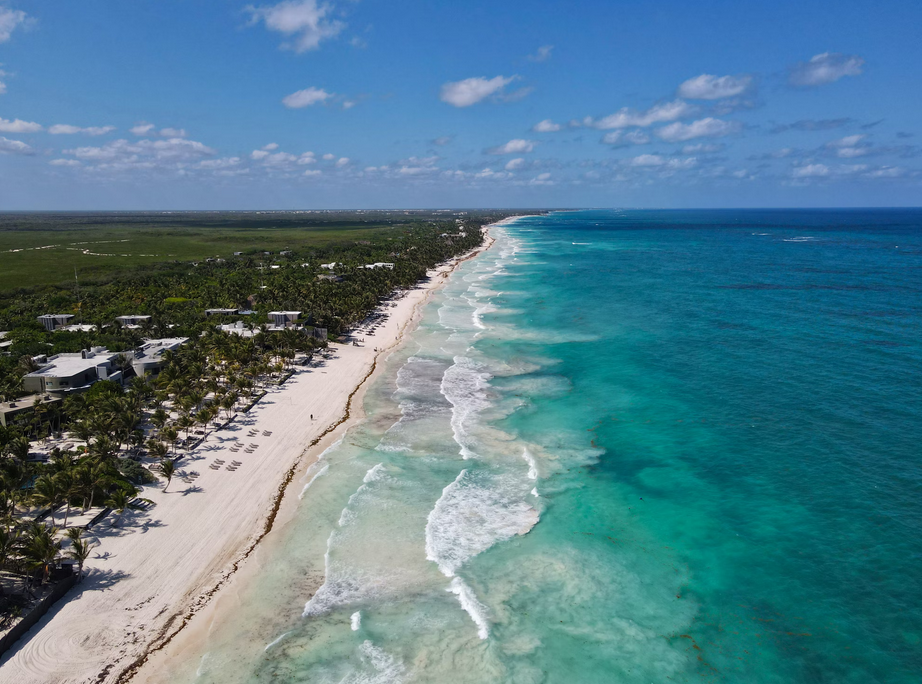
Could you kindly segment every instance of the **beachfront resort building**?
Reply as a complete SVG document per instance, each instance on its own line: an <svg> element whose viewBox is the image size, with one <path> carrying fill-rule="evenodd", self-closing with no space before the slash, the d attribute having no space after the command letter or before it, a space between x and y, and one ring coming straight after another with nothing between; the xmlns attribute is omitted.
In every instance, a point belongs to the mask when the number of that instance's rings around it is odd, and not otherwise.
<svg viewBox="0 0 922 684"><path fill-rule="evenodd" d="M215 308L211 309L205 309L205 316L224 315L235 315L238 313L238 309L234 308Z"/></svg>
<svg viewBox="0 0 922 684"><path fill-rule="evenodd" d="M372 264L367 264L363 267L369 269L374 269L383 268L391 270L395 269L394 268L394 263L386 262L377 262Z"/></svg>
<svg viewBox="0 0 922 684"><path fill-rule="evenodd" d="M7 427L30 422L35 415L34 410L36 403L40 405L59 404L63 401L60 396L33 394L16 399L12 401L0 403L0 426Z"/></svg>
<svg viewBox="0 0 922 684"><path fill-rule="evenodd" d="M45 314L37 318L38 322L42 324L47 331L54 331L67 325L70 320L74 318L74 315L66 314Z"/></svg>
<svg viewBox="0 0 922 684"><path fill-rule="evenodd" d="M115 319L122 327L130 329L139 329L144 325L148 324L151 319L151 315L122 315L124 316L119 316Z"/></svg>
<svg viewBox="0 0 922 684"><path fill-rule="evenodd" d="M25 391L41 394L49 393L62 395L85 390L97 381L106 380L121 382L123 373L115 367L115 362L120 354L111 352L100 346L77 353L63 353L48 357L38 370L23 376L23 387Z"/></svg>
<svg viewBox="0 0 922 684"><path fill-rule="evenodd" d="M301 311L273 311L268 313L270 328L274 327L279 328L294 327L301 314Z"/></svg>
<svg viewBox="0 0 922 684"><path fill-rule="evenodd" d="M135 351L132 366L136 375L142 377L146 374L157 375L163 367L164 361L163 356L165 352L176 350L188 341L188 338L182 337L178 338L146 339L141 347Z"/></svg>

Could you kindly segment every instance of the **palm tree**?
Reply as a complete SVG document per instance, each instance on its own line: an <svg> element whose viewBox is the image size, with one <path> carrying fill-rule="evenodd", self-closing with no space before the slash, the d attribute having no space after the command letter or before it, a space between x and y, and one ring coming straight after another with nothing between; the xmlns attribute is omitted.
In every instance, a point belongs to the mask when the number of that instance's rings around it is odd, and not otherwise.
<svg viewBox="0 0 922 684"><path fill-rule="evenodd" d="M135 509L138 507L132 503L137 491L133 489L117 488L106 501L105 505L116 511L116 517L111 526L117 527L126 509Z"/></svg>
<svg viewBox="0 0 922 684"><path fill-rule="evenodd" d="M40 523L33 523L27 528L26 538L22 546L22 555L28 567L42 570L42 584L46 583L53 565L60 552L62 544L60 540L56 539L57 527L49 528Z"/></svg>
<svg viewBox="0 0 922 684"><path fill-rule="evenodd" d="M78 563L78 582L82 581L83 577L83 567L85 562L89 557L91 551L94 545L88 541L78 537L73 539L71 547L67 555Z"/></svg>
<svg viewBox="0 0 922 684"><path fill-rule="evenodd" d="M175 464L173 460L167 459L163 459L161 462L161 471L163 475L167 478L167 483L164 488L164 492L165 492L171 481L173 475L175 471Z"/></svg>
<svg viewBox="0 0 922 684"><path fill-rule="evenodd" d="M34 502L41 506L46 506L51 509L50 514L52 525L56 524L54 517L54 510L62 501L64 497L64 492L61 487L60 480L53 476L47 474L38 478L33 485L32 498Z"/></svg>

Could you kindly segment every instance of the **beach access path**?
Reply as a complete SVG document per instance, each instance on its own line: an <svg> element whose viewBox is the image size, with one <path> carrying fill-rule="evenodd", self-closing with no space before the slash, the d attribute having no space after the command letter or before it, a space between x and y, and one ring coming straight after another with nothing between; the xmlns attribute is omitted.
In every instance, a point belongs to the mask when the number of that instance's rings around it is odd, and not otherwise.
<svg viewBox="0 0 922 684"><path fill-rule="evenodd" d="M332 358L295 373L283 386L273 387L260 402L225 428L211 433L205 442L181 461L166 493L162 484L145 487L142 495L156 504L143 512L126 512L118 527L111 528L112 514L90 531L99 542L87 564L88 576L55 605L39 623L5 655L0 665L0 681L21 684L105 683L123 681L151 652L173 637L198 610L204 607L255 547L270 527L287 482L296 469L306 467L342 428L353 393L370 377L379 356L394 348L416 319L421 306L460 261L470 257L469 253L429 273L430 279L382 310L388 315L372 333L361 333L361 345L331 344ZM229 450L239 439L246 447L257 445L251 452ZM189 484L181 476L194 471L200 474ZM243 463L232 472L226 466L235 460ZM226 462L218 469L209 468L217 459Z"/></svg>

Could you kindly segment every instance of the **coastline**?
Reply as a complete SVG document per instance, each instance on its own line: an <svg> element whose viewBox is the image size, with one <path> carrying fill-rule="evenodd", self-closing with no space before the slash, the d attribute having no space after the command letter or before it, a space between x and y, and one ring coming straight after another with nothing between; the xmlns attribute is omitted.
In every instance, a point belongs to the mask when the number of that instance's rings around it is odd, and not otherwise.
<svg viewBox="0 0 922 684"><path fill-rule="evenodd" d="M334 345L335 357L320 366L296 374L283 386L275 389L228 430L213 432L208 441L182 462L181 470L199 469L202 485L164 492L158 487L144 492L157 503L149 515L126 515L121 528L100 527L96 532L103 542L87 565L90 575L38 623L28 640L20 643L0 662L0 674L23 684L46 682L105 682L156 681L160 656L186 649L197 641L208 616L235 584L258 571L258 563L248 562L292 516L298 503L289 484L305 471L330 444L363 417L362 402L364 392L389 355L400 346L419 321L423 307L458 265L490 248L494 241L485 225L483 245L430 271L428 281L400 296L375 334L365 333L365 346ZM252 462L251 474L242 476L204 468L212 459L221 457L246 426L264 433L254 438L262 448L246 459L243 470Z"/></svg>

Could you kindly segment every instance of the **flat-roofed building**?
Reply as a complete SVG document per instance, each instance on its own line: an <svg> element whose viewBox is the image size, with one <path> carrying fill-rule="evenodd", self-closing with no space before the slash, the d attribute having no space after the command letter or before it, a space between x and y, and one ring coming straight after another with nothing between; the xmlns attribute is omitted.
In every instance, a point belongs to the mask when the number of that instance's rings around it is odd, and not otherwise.
<svg viewBox="0 0 922 684"><path fill-rule="evenodd" d="M124 315L122 316L118 316L115 320L123 327L131 329L137 329L149 323L151 319L151 315Z"/></svg>
<svg viewBox="0 0 922 684"><path fill-rule="evenodd" d="M42 324L47 331L53 331L68 324L69 321L74 318L74 315L66 314L45 314L37 318L38 322Z"/></svg>
<svg viewBox="0 0 922 684"><path fill-rule="evenodd" d="M238 309L234 308L215 308L211 309L205 309L205 316L224 315L235 315L238 313Z"/></svg>
<svg viewBox="0 0 922 684"><path fill-rule="evenodd" d="M62 401L61 397L44 394L33 394L16 399L9 402L0 403L0 425L7 427L19 424L23 422L28 422L32 416L32 410L35 406L37 400L40 405L58 404Z"/></svg>
<svg viewBox="0 0 922 684"><path fill-rule="evenodd" d="M135 351L132 366L137 376L142 377L148 373L156 375L162 369L164 362L163 356L165 352L177 349L189 340L185 337L177 338L146 339L141 347Z"/></svg>
<svg viewBox="0 0 922 684"><path fill-rule="evenodd" d="M277 327L293 327L302 313L299 311L273 311L268 313L268 317L271 325Z"/></svg>
<svg viewBox="0 0 922 684"><path fill-rule="evenodd" d="M48 357L45 363L37 370L23 377L23 389L38 394L52 393L57 394L67 394L84 390L100 380L112 380L120 383L123 375L114 365L119 354L111 352L103 348L98 347L78 353L63 353Z"/></svg>

